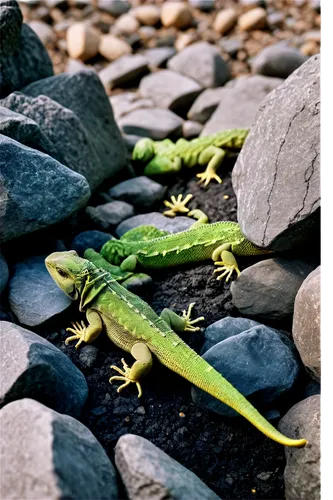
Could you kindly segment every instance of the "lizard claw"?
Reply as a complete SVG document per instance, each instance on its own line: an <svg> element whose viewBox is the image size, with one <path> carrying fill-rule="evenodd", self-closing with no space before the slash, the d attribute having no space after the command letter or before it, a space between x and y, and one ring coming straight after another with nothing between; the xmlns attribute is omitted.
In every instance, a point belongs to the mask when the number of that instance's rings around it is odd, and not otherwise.
<svg viewBox="0 0 333 500"><path fill-rule="evenodd" d="M183 201L182 197L182 193L176 198L177 197L173 195L171 197L171 202L169 201L164 201L165 206L171 209L164 212L163 211L163 215L167 215L171 217L175 216L177 212L184 213L190 212L189 211L189 209L185 206L190 200L193 196L192 194L187 194Z"/></svg>
<svg viewBox="0 0 333 500"><path fill-rule="evenodd" d="M195 304L194 302L189 304L187 312L185 309L183 312L182 318L185 320L185 324L184 331L188 331L192 332L200 330L200 327L194 327L193 325L199 322L200 321L204 320L204 316L191 320L191 315L192 309Z"/></svg>
<svg viewBox="0 0 333 500"><path fill-rule="evenodd" d="M71 323L73 328L66 328L66 331L74 333L74 335L69 337L64 341L66 345L73 340L79 339L80 340L76 343L75 348L77 349L84 340L85 336L86 328L84 321L82 319L81 323L77 322L75 323L73 322Z"/></svg>
<svg viewBox="0 0 333 500"><path fill-rule="evenodd" d="M111 365L110 368L115 370L116 371L122 375L120 376L114 376L110 377L109 382L111 385L114 380L123 381L124 381L124 383L118 387L117 392L119 393L126 387L131 383L135 383L137 387L138 391L138 397L140 398L142 395L142 388L140 382L137 381L130 378L130 373L131 369L127 364L123 358L121 359L123 366L123 370L118 367L114 365Z"/></svg>
<svg viewBox="0 0 333 500"><path fill-rule="evenodd" d="M199 179L198 184L202 184L203 183L205 187L209 184L212 179L216 180L220 185L223 181L222 180L211 167L207 167L207 169L203 172L196 175Z"/></svg>
<svg viewBox="0 0 333 500"><path fill-rule="evenodd" d="M221 275L217 277L217 280L222 280L226 276L225 281L228 282L233 272L236 271L238 277L241 274L239 269L237 265L230 265L225 262L221 261L217 261L216 263L215 261L215 265L222 266L214 270L214 274L217 273L224 271Z"/></svg>

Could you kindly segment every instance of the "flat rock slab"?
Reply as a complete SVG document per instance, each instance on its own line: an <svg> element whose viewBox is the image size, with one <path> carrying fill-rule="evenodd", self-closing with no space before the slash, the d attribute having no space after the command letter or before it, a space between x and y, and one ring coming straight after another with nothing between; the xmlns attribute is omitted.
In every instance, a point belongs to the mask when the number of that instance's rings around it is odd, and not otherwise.
<svg viewBox="0 0 333 500"><path fill-rule="evenodd" d="M156 202L162 199L167 188L145 176L139 176L134 178L124 181L112 187L109 191L109 195L116 200L121 200L130 203L136 207L150 207Z"/></svg>
<svg viewBox="0 0 333 500"><path fill-rule="evenodd" d="M219 497L202 482L196 475L191 472L143 437L131 434L125 434L118 440L115 451L115 459L117 468L125 485L129 498L137 500L159 500L163 498L167 498L181 500L187 500L190 498L194 500L218 500Z"/></svg>
<svg viewBox="0 0 333 500"><path fill-rule="evenodd" d="M23 145L5 136L0 136L0 169L1 175L0 218L1 231L0 240L7 241L17 237L49 226L63 220L83 206L88 200L90 196L90 188L85 178L69 169L54 159L47 155ZM62 193L61 198L58 193Z"/></svg>
<svg viewBox="0 0 333 500"><path fill-rule="evenodd" d="M321 496L320 463L320 440L320 395L313 395L298 403L292 407L279 423L279 430L283 433L296 439L303 438L307 439L309 444L301 449L285 447L286 458L287 462L284 474L286 500L319 500Z"/></svg>
<svg viewBox="0 0 333 500"><path fill-rule="evenodd" d="M109 98L113 111L116 120L125 115L138 109L145 108L150 108L154 106L152 100L147 98L142 98L135 92L122 92L124 93L114 95Z"/></svg>
<svg viewBox="0 0 333 500"><path fill-rule="evenodd" d="M122 117L118 120L118 124L123 133L131 135L137 135L143 137L148 137L154 140L162 140L168 137L180 137L181 135L183 120L178 115L167 109L152 108L148 109L138 109Z"/></svg>
<svg viewBox="0 0 333 500"><path fill-rule="evenodd" d="M315 381L320 381L321 373L321 349L320 340L321 318L321 292L320 288L321 280L321 267L319 266L312 272L311 272L303 282L296 296L295 302L293 324L292 328L294 341L301 358L309 373Z"/></svg>
<svg viewBox="0 0 333 500"><path fill-rule="evenodd" d="M86 209L86 212L95 225L97 227L102 230L111 230L118 225L123 221L135 215L134 209L132 205L123 201L112 201L110 202L96 207L92 207L88 206Z"/></svg>
<svg viewBox="0 0 333 500"><path fill-rule="evenodd" d="M281 258L274 258L261 261L245 269L237 279L231 285L232 302L242 314L252 317L260 317L261 319L280 320L290 320L293 314L296 295L305 278L314 270L315 265L299 260L289 260Z"/></svg>
<svg viewBox="0 0 333 500"><path fill-rule="evenodd" d="M1 382L0 407L4 406L12 401L21 399L26 397L33 398L62 413L79 416L88 396L88 387L84 376L67 356L49 342L36 334L12 323L5 321L0 321L0 333L2 350L1 359Z"/></svg>
<svg viewBox="0 0 333 500"><path fill-rule="evenodd" d="M158 212L152 212L150 213L137 215L128 219L124 221L117 227L115 232L118 237L120 237L125 233L131 229L135 228L141 225L152 225L161 230L166 231L170 233L174 233L186 230L196 221L188 217L180 216L173 219L165 216Z"/></svg>
<svg viewBox="0 0 333 500"><path fill-rule="evenodd" d="M6 21L1 27L1 39L5 38L6 40L4 45L0 52L0 97L4 97L16 90L19 90L30 83L53 75L53 68L51 60L41 41L35 33L27 24L23 23L20 30L20 35L18 39L17 34L17 23L13 31L10 25L8 27ZM7 52L4 47L12 42L11 49ZM9 35L8 30L13 32Z"/></svg>
<svg viewBox="0 0 333 500"><path fill-rule="evenodd" d="M278 251L287 250L309 241L313 244L315 232L319 231L320 179L320 55L315 55L294 72L280 87L272 92L262 104L252 128L242 149L232 173L232 181L238 204L238 220L245 236L258 246L271 248Z"/></svg>
<svg viewBox="0 0 333 500"><path fill-rule="evenodd" d="M259 75L254 75L237 78L229 82L223 89L219 89L219 94L220 100L218 106L206 124L201 135L205 136L216 133L220 131L237 128L250 128L253 124L260 105L267 95L274 89L280 85L283 81L282 79L266 77Z"/></svg>
<svg viewBox="0 0 333 500"><path fill-rule="evenodd" d="M166 66L171 70L184 75L198 82L203 88L218 87L224 85L230 76L229 70L226 63L219 53L216 47L206 42L202 41L190 45L181 51L169 60Z"/></svg>
<svg viewBox="0 0 333 500"><path fill-rule="evenodd" d="M199 94L202 90L202 87L194 80L170 70L161 70L143 78L140 83L139 90L142 96L152 99L156 106L176 111L188 108Z"/></svg>
<svg viewBox="0 0 333 500"><path fill-rule="evenodd" d="M120 86L138 78L149 72L148 61L144 56L139 54L133 55L129 54L121 57L104 68L99 72L99 76L103 84L106 88L111 89L116 86Z"/></svg>
<svg viewBox="0 0 333 500"><path fill-rule="evenodd" d="M73 418L56 412L45 406L31 399L23 399L9 404L0 411L0 422L3 436L1 442L2 483L2 495L7 499L38 500L68 498L75 500L88 499L114 500L119 499L116 472L106 453L88 428Z"/></svg>

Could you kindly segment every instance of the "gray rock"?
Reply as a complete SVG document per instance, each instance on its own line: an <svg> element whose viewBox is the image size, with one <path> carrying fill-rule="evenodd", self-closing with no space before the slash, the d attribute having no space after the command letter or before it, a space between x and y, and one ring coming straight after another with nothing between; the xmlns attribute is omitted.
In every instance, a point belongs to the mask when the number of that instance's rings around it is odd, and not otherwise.
<svg viewBox="0 0 333 500"><path fill-rule="evenodd" d="M116 86L121 86L126 83L128 83L141 77L149 71L148 66L148 60L143 56L139 54L133 55L130 54L122 56L104 68L99 72L99 76L103 84L107 89L111 89Z"/></svg>
<svg viewBox="0 0 333 500"><path fill-rule="evenodd" d="M219 89L220 95L219 104L206 124L201 135L205 136L216 133L220 131L236 128L250 128L254 121L260 105L265 98L270 92L281 84L283 80L276 78L265 77L260 75L252 75L238 78L230 81L223 89ZM192 120L195 117L191 116Z"/></svg>
<svg viewBox="0 0 333 500"><path fill-rule="evenodd" d="M321 281L320 266L311 272L303 282L297 293L295 301L293 324L293 338L301 358L311 377L320 382L321 370L321 353L320 336L321 316L320 312L321 306L320 279Z"/></svg>
<svg viewBox="0 0 333 500"><path fill-rule="evenodd" d="M155 47L157 48L146 49L143 53L143 54L148 61L149 65L153 67L160 67L165 64L168 60L176 54L176 50L172 47Z"/></svg>
<svg viewBox="0 0 333 500"><path fill-rule="evenodd" d="M320 146L320 55L315 55L294 72L280 87L272 92L262 104L250 133L242 149L232 173L232 181L238 204L238 220L245 236L258 246L271 248L278 251L287 250L314 238L313 232L319 231L320 177L319 168Z"/></svg>
<svg viewBox="0 0 333 500"><path fill-rule="evenodd" d="M144 99L139 96L134 92L122 92L124 93L114 95L109 98L114 114L116 120L125 115L138 109L145 108L149 108L153 107L153 103L151 99L146 98Z"/></svg>
<svg viewBox="0 0 333 500"><path fill-rule="evenodd" d="M219 46L231 57L235 57L239 50L243 47L243 43L242 40L235 38L236 39L231 39L228 37L223 37L218 43Z"/></svg>
<svg viewBox="0 0 333 500"><path fill-rule="evenodd" d="M76 59L74 59L68 58L67 61L65 73L76 73L82 71L88 71L93 70L93 66L88 66Z"/></svg>
<svg viewBox="0 0 333 500"><path fill-rule="evenodd" d="M69 248L74 250L81 256L83 256L84 252L87 248L91 248L98 252L99 252L102 246L108 241L112 238L111 234L97 230L89 230L80 233L73 239Z"/></svg>
<svg viewBox="0 0 333 500"><path fill-rule="evenodd" d="M0 170L1 182L0 213L1 241L7 241L17 237L49 226L63 220L85 205L90 196L89 185L84 177L67 168L48 155L32 149L4 136L0 136Z"/></svg>
<svg viewBox="0 0 333 500"><path fill-rule="evenodd" d="M118 17L123 14L129 11L131 7L130 3L126 0L98 0L97 6L102 10L107 12L113 16Z"/></svg>
<svg viewBox="0 0 333 500"><path fill-rule="evenodd" d="M7 284L9 276L9 272L7 264L5 259L1 253L0 256L0 295L5 288Z"/></svg>
<svg viewBox="0 0 333 500"><path fill-rule="evenodd" d="M170 233L174 233L186 230L195 222L193 219L187 217L181 216L171 219L157 212L151 212L153 213L143 214L137 215L128 219L123 222L116 228L115 232L117 237L121 237L125 233L130 230L141 225L152 225L161 230L166 231Z"/></svg>
<svg viewBox="0 0 333 500"><path fill-rule="evenodd" d="M202 131L203 127L204 126L200 123L196 121L186 120L183 124L182 130L182 134L185 139L191 139L199 136Z"/></svg>
<svg viewBox="0 0 333 500"><path fill-rule="evenodd" d="M137 135L129 134L122 134L123 139L129 152L132 152L137 142L142 139L142 137Z"/></svg>
<svg viewBox="0 0 333 500"><path fill-rule="evenodd" d="M103 448L88 428L70 416L60 414L41 404L31 399L24 399L9 404L0 411L1 427L4 435L1 441L2 472L3 476L2 485L2 494L8 499L37 500L67 498L75 500L82 499L83 491L85 499L115 500L119 498L116 472Z"/></svg>
<svg viewBox="0 0 333 500"><path fill-rule="evenodd" d="M102 230L107 230L112 229L117 226L123 221L134 216L134 209L132 205L123 201L114 201L95 207L87 206L86 211L89 217L98 228Z"/></svg>
<svg viewBox="0 0 333 500"><path fill-rule="evenodd" d="M210 11L214 8L215 0L189 0L189 4L193 7L199 9L203 11Z"/></svg>
<svg viewBox="0 0 333 500"><path fill-rule="evenodd" d="M34 83L23 89L24 94L34 97L44 95L57 102L74 113L80 120L85 131L91 147L97 157L96 161L89 173L90 182L95 187L103 180L113 176L119 172L127 165L127 152L119 130L114 119L112 110L108 97L98 76L95 71L82 71L72 74L60 74L53 77L44 79ZM81 146L81 144L76 146L77 152Z"/></svg>
<svg viewBox="0 0 333 500"><path fill-rule="evenodd" d="M0 0L0 23L1 39L0 54L12 54L17 47L20 41L21 29L23 18L19 5L16 0Z"/></svg>
<svg viewBox="0 0 333 500"><path fill-rule="evenodd" d="M292 407L279 423L279 428L282 433L295 438L306 438L310 444L301 449L285 447L286 458L287 462L284 474L286 500L319 500L321 496L320 465L320 395L314 395L298 403Z"/></svg>
<svg viewBox="0 0 333 500"><path fill-rule="evenodd" d="M205 329L204 336L205 340L200 352L201 356L209 349L218 343L232 336L237 335L256 326L260 325L260 323L256 321L246 318L238 317L240 318L229 317L225 317L210 325Z"/></svg>
<svg viewBox="0 0 333 500"><path fill-rule="evenodd" d="M203 124L209 119L220 103L224 98L226 94L226 87L220 87L222 88L208 89L204 90L197 98L194 102L189 111L187 115L189 119L194 120Z"/></svg>
<svg viewBox="0 0 333 500"><path fill-rule="evenodd" d="M84 345L80 350L79 354L79 358L83 365L89 368L91 368L94 364L96 360L98 355L99 349L93 345Z"/></svg>
<svg viewBox="0 0 333 500"><path fill-rule="evenodd" d="M149 137L155 140L162 140L170 136L175 137L179 137L181 133L183 121L180 117L168 109L150 108L138 109L122 117L118 120L118 124L123 133L131 135L138 135L142 137Z"/></svg>
<svg viewBox="0 0 333 500"><path fill-rule="evenodd" d="M280 397L292 389L300 373L300 362L293 344L286 335L279 331L260 324L245 331L233 335L217 344L204 353L203 358L220 373L242 394L258 409L264 408L278 401ZM238 416L237 412L198 388L192 386L192 400L200 406L225 416Z"/></svg>
<svg viewBox="0 0 333 500"><path fill-rule="evenodd" d="M55 34L51 26L48 24L39 20L33 20L28 23L30 27L36 34L41 41L42 41L43 45L47 45L55 42L56 38Z"/></svg>
<svg viewBox="0 0 333 500"><path fill-rule="evenodd" d="M152 99L156 106L163 108L168 108L175 111L188 108L197 96L202 91L202 87L194 80L170 70L162 70L151 74L143 78L140 83L139 90L143 97L147 97Z"/></svg>
<svg viewBox="0 0 333 500"><path fill-rule="evenodd" d="M243 315L259 317L263 319L278 320L291 319L294 309L294 304L296 295L303 281L313 270L315 266L306 262L299 260L287 260L282 258L266 259L245 269L241 274L237 280L233 282L231 286L232 302Z"/></svg>
<svg viewBox="0 0 333 500"><path fill-rule="evenodd" d="M218 496L204 484L196 475L191 472L143 437L131 434L125 434L119 438L115 450L115 460L117 468L125 485L129 498L137 500L159 500L163 498L171 498L181 500L218 500Z"/></svg>
<svg viewBox="0 0 333 500"><path fill-rule="evenodd" d="M109 190L109 194L113 199L126 201L127 202L131 202L134 207L151 207L156 202L161 200L164 196L166 189L167 188L145 176L139 176L122 182L116 185Z"/></svg>
<svg viewBox="0 0 333 500"><path fill-rule="evenodd" d="M168 61L167 66L169 69L182 74L198 82L203 88L216 87L223 85L230 77L228 66L218 51L216 47L204 41L200 41L189 46L182 50Z"/></svg>
<svg viewBox="0 0 333 500"><path fill-rule="evenodd" d="M56 284L48 272L45 266L45 256L41 256L29 257L14 265L12 275L9 284L9 304L11 309L17 317L20 323L30 326L36 326L42 324L49 319L59 314L67 309L72 301L60 289Z"/></svg>
<svg viewBox="0 0 333 500"><path fill-rule="evenodd" d="M22 23L20 36L17 44L17 37L18 21L14 21L15 27L9 26L11 34L6 35L7 27L2 25L1 36L5 36L5 45L10 42L13 36L12 44L15 49L8 51L4 50L0 52L0 97L4 97L16 90L19 90L30 83L53 75L53 69L51 60L46 50L36 34L28 25Z"/></svg>
<svg viewBox="0 0 333 500"><path fill-rule="evenodd" d="M295 70L304 63L308 59L297 49L289 46L283 41L264 48L253 60L251 64L252 72L272 77L287 78Z"/></svg>
<svg viewBox="0 0 333 500"><path fill-rule="evenodd" d="M81 413L88 396L88 388L85 378L78 368L73 364L67 356L49 342L36 334L12 323L0 321L0 331L2 351L0 408L13 401L27 397L35 399L55 410L78 417Z"/></svg>

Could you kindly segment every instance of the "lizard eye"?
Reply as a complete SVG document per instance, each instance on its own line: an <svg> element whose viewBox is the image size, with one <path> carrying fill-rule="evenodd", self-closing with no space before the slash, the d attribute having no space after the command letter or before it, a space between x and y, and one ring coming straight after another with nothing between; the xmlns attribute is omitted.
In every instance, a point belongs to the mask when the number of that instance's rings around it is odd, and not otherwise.
<svg viewBox="0 0 333 500"><path fill-rule="evenodd" d="M68 277L67 273L60 268L58 268L56 269L58 274L62 277L66 278Z"/></svg>

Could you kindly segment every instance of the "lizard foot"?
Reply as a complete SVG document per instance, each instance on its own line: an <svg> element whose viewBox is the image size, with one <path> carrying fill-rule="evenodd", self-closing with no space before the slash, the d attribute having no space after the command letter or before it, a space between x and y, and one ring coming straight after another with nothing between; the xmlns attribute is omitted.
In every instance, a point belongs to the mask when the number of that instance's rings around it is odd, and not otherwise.
<svg viewBox="0 0 333 500"><path fill-rule="evenodd" d="M118 367L112 364L110 368L115 370L116 371L122 375L120 376L113 376L109 378L110 385L115 380L125 381L117 390L118 394L119 393L126 387L131 383L135 383L137 387L138 391L138 397L140 398L142 395L142 390L140 382L136 380L131 379L129 376L131 369L127 364L123 358L121 359L123 366L124 370L122 370Z"/></svg>
<svg viewBox="0 0 333 500"><path fill-rule="evenodd" d="M221 275L217 277L217 280L222 280L226 276L225 281L228 282L233 272L236 271L238 277L241 274L237 264L229 264L223 261L216 261L214 264L221 267L218 268L214 270L214 273L218 273L224 271Z"/></svg>
<svg viewBox="0 0 333 500"><path fill-rule="evenodd" d="M84 342L86 327L83 320L82 319L81 323L77 322L76 323L72 322L71 325L72 323L73 328L68 328L65 330L74 333L74 335L69 337L64 341L67 346L69 342L76 339L80 340L76 343L75 348L77 349L82 342Z"/></svg>
<svg viewBox="0 0 333 500"><path fill-rule="evenodd" d="M194 303L190 303L187 311L185 310L184 309L182 317L185 321L185 324L184 331L188 331L193 332L200 330L200 327L194 327L193 325L199 322L200 321L204 320L204 317L202 316L193 320L191 320L191 314L193 307L196 304L193 302Z"/></svg>
<svg viewBox="0 0 333 500"><path fill-rule="evenodd" d="M217 175L213 168L209 167L207 167L207 169L203 172L196 175L199 179L198 184L202 184L203 182L204 186L207 186L210 182L210 181L214 179L220 184L223 182L221 178Z"/></svg>
<svg viewBox="0 0 333 500"><path fill-rule="evenodd" d="M176 198L177 197L173 195L171 197L171 202L169 201L164 201L165 206L171 209L164 212L163 211L163 215L167 215L174 218L177 212L181 213L185 213L189 212L189 209L185 206L190 200L193 196L192 194L188 194L182 201L182 194L181 194Z"/></svg>

